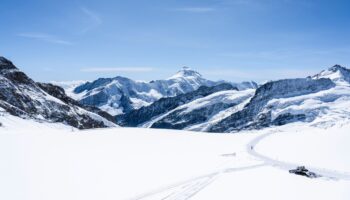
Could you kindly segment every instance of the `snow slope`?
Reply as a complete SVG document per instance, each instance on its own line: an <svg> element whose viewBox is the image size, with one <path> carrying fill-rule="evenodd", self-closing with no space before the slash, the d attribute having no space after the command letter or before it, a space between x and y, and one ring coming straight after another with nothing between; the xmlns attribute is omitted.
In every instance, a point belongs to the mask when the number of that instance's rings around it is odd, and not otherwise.
<svg viewBox="0 0 350 200"><path fill-rule="evenodd" d="M116 128L79 131L66 126L42 123L22 119L0 113L0 121L3 125L0 129L0 199L41 200L83 199L88 200L130 199L151 200L163 199L167 200L174 199L208 200L217 199L223 200L240 199L345 199L350 199L350 182L348 174L350 167L348 155L349 149L349 125L336 126L326 129L304 125L300 123L257 131L246 131L241 134L211 134L169 130L133 128ZM281 165L286 162L319 168L323 172L338 172L335 178L325 177L313 179L291 174ZM249 150L251 144L255 145L253 151L268 158L256 156Z"/></svg>
<svg viewBox="0 0 350 200"><path fill-rule="evenodd" d="M312 77L313 79L328 78L335 82L339 85L349 85L350 81L350 69L348 69L342 66L338 65L334 65L326 70L321 71L320 73L313 76Z"/></svg>
<svg viewBox="0 0 350 200"><path fill-rule="evenodd" d="M186 125L196 123L198 119L201 121L205 120L206 115L210 115L209 113L201 112L205 115L200 119L201 116L197 115L190 116L186 119L178 113L174 109L198 99L209 96L217 92L221 91L234 90L238 90L230 84L223 83L218 85L210 87L202 86L196 90L188 93L178 95L174 97L162 98L148 106L132 111L124 115L118 116L117 119L118 123L124 126L135 127L147 123L154 122L157 123L164 119L160 116L164 116L168 117L167 113L171 111L170 115L176 115L170 120L174 119L172 122L168 123L157 124L156 128L175 128L180 129ZM223 109L223 107L228 107L233 105L223 102L221 103L215 100L209 112L214 112ZM180 127L173 127L174 123L178 122L179 120L185 122L180 125L181 122L179 123ZM153 123L149 125L153 127ZM176 112L171 112L173 109Z"/></svg>
<svg viewBox="0 0 350 200"><path fill-rule="evenodd" d="M250 99L254 95L255 89L248 89L240 91L234 90L220 91L212 94L208 96L196 99L190 102L180 106L172 110L161 115L142 125L142 127L157 127L157 124L166 123L171 124L173 128L180 125L186 130L205 131L213 124L225 118L224 113L231 113L240 109L239 107L243 107L246 101Z"/></svg>

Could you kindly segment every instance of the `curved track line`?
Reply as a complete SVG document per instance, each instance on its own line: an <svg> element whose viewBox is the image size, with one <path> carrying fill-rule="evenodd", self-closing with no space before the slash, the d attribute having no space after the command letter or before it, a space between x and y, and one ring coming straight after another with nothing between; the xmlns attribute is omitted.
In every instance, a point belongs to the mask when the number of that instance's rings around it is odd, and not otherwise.
<svg viewBox="0 0 350 200"><path fill-rule="evenodd" d="M142 194L136 197L127 200L141 200L148 197L161 193L174 188L183 186L183 188L170 194L164 198L161 199L166 200L186 200L190 198L202 190L209 185L214 181L222 174L235 172L240 171L248 170L260 167L266 165L264 164L256 164L258 165L253 165L242 167L232 168L228 168L204 175L196 177L183 181L179 182L163 187L157 189L147 193Z"/></svg>
<svg viewBox="0 0 350 200"><path fill-rule="evenodd" d="M259 159L259 160L263 161L268 165L279 168L285 170L295 169L298 166L304 165L299 163L294 163L276 160L257 152L254 147L265 138L275 134L275 132L270 132L272 133L267 133L259 136L255 138L248 143L246 147L248 153L252 156ZM334 170L324 169L314 167L310 166L307 166L307 168L325 178L327 178L333 180L350 180L350 174L346 172L339 172Z"/></svg>
<svg viewBox="0 0 350 200"><path fill-rule="evenodd" d="M258 160L263 162L263 164L259 164L241 167L233 168L226 168L203 175L179 182L163 187L157 189L140 195L128 200L140 200L154 196L172 189L180 188L166 195L160 199L165 200L188 200L216 180L220 175L228 173L253 169L268 165L284 170L289 170L295 168L301 164L287 162L276 160L257 152L255 149L256 145L260 142L265 138L271 136L276 132L270 132L256 137L246 144L246 150L249 155ZM347 173L338 172L334 170L323 169L307 166L307 168L314 172L319 174L323 177L332 180L350 180L350 175Z"/></svg>

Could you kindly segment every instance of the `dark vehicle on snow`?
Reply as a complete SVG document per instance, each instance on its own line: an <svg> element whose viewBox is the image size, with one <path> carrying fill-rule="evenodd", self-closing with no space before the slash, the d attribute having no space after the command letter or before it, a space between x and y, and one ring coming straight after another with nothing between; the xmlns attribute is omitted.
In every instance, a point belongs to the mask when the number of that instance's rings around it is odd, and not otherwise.
<svg viewBox="0 0 350 200"><path fill-rule="evenodd" d="M305 176L309 178L317 178L321 176L317 174L313 172L312 172L305 168L305 166L299 166L295 169L289 170L289 173L292 173L298 175Z"/></svg>

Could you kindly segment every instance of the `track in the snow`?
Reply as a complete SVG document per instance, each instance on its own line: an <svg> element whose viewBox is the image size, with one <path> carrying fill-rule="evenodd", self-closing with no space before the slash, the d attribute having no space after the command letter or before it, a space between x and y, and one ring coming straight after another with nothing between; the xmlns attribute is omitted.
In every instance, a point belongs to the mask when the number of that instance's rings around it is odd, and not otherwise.
<svg viewBox="0 0 350 200"><path fill-rule="evenodd" d="M265 138L277 133L273 132L270 132L262 135L260 135L249 142L246 147L248 153L252 156L264 162L268 165L282 169L287 171L291 169L294 169L299 166L304 165L301 163L293 163L276 160L264 155L257 152L255 146ZM314 167L310 166L306 166L309 170L314 172L318 174L327 179L334 180L350 180L350 174L346 172L339 172L334 170L324 169Z"/></svg>
<svg viewBox="0 0 350 200"><path fill-rule="evenodd" d="M163 187L155 190L138 196L128 200L140 200L147 199L158 194L163 193L169 190L170 192L158 199L165 200L186 200L190 198L202 190L209 185L214 181L221 175L234 172L248 170L264 166L264 164L259 164L257 165L252 165L243 167L231 168L226 168L215 172L200 176L192 178L188 180L169 185L170 186Z"/></svg>
<svg viewBox="0 0 350 200"><path fill-rule="evenodd" d="M255 146L261 141L265 138L274 134L276 132L270 132L256 137L252 140L246 145L246 149L247 153L256 159L264 163L260 164L234 168L227 168L200 176L196 177L169 185L135 197L128 200L148 200L154 199L151 197L158 195L158 200L188 200L196 194L205 188L222 175L229 173L240 171L248 170L258 168L264 166L271 166L287 171L295 168L301 164L280 161L276 160L264 155L259 153L255 150ZM332 170L323 169L307 166L307 168L325 178L332 180L350 180L350 175L346 173L339 172ZM159 195L163 193L165 194L159 196Z"/></svg>

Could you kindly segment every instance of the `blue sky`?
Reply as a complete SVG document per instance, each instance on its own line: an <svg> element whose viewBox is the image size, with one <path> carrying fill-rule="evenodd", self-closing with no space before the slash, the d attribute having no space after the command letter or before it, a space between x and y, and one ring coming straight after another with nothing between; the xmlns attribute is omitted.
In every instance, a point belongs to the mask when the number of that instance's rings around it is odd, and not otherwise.
<svg viewBox="0 0 350 200"><path fill-rule="evenodd" d="M335 64L350 66L350 2L343 0L182 0L97 0L93 1L57 0L1 0L0 13L1 24L0 33L0 54L10 59L25 72L37 81L92 80L101 77L112 77L120 75L140 80L162 79L170 76L184 66L188 66L198 71L208 78L216 80L221 79L236 81L250 80L261 81L282 78L303 77L317 72Z"/></svg>

